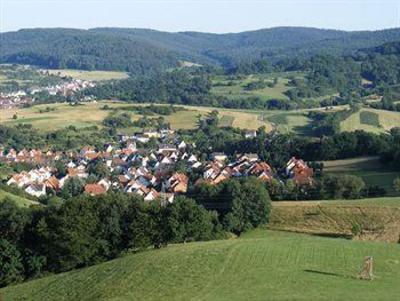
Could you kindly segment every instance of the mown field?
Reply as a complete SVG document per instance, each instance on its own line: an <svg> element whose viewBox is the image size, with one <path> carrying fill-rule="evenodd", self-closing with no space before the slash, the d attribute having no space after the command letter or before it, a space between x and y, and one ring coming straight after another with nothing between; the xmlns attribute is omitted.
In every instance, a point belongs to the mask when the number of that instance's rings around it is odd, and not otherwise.
<svg viewBox="0 0 400 301"><path fill-rule="evenodd" d="M327 173L339 175L344 174L354 175L362 178L366 184L371 185L377 185L386 189L389 195L395 195L399 194L395 192L392 187L393 180L398 177L400 177L400 172L399 172L387 165L382 164L379 160L379 157L360 157L358 158L354 158L341 160L323 161L324 167L324 171Z"/></svg>
<svg viewBox="0 0 400 301"><path fill-rule="evenodd" d="M4 300L60 300L111 300L115 301L134 300L280 300L397 300L400 293L398 282L400 278L400 246L396 244L389 244L336 239L264 230L259 229L251 232L238 239L171 245L164 249L148 251L128 256L88 268L32 281L0 290ZM359 280L357 277L363 258L368 255L374 257L376 278L372 281Z"/></svg>
<svg viewBox="0 0 400 301"><path fill-rule="evenodd" d="M383 133L391 129L391 128L400 126L400 112L394 112L390 111L373 109L369 108L364 108L359 111L353 114L345 120L341 122L341 131L348 131L363 130L376 133Z"/></svg>
<svg viewBox="0 0 400 301"><path fill-rule="evenodd" d="M268 227L269 229L308 233L326 236L341 237L349 237L361 240L376 240L396 243L400 241L400 197L387 197L370 199L333 201L306 201L274 202L272 213Z"/></svg>
<svg viewBox="0 0 400 301"><path fill-rule="evenodd" d="M52 74L64 77L71 77L77 79L92 81L100 81L111 80L115 79L116 80L128 78L129 76L126 72L110 71L97 71L99 70L93 71L78 70L66 69L58 69L56 70L47 70L45 71L49 71L50 74Z"/></svg>

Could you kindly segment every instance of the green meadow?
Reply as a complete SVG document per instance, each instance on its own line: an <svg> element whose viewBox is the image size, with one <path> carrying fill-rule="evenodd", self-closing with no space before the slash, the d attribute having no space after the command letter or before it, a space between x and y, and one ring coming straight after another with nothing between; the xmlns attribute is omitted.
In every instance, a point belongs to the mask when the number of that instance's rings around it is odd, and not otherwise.
<svg viewBox="0 0 400 301"><path fill-rule="evenodd" d="M396 300L400 293L398 282L400 278L400 245L344 240L278 232L259 229L251 232L238 239L172 245L160 250L151 250L121 258L91 267L32 281L0 290L5 300L61 300L111 300L115 301L136 300L329 300ZM367 255L375 258L375 279L371 281L360 280L357 278L363 259Z"/></svg>
<svg viewBox="0 0 400 301"><path fill-rule="evenodd" d="M379 157L358 157L360 158L355 158L340 160L324 161L324 171L329 174L345 174L354 175L362 178L366 184L371 185L377 185L384 188L388 191L389 195L394 195L398 194L393 190L392 185L394 179L400 176L400 172L389 166L383 164L379 162Z"/></svg>

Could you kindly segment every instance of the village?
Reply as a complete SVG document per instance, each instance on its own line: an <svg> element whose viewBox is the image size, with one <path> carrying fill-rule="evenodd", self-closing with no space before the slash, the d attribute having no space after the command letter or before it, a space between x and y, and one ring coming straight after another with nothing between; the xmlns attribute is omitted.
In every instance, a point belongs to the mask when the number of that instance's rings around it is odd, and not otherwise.
<svg viewBox="0 0 400 301"><path fill-rule="evenodd" d="M110 190L117 190L140 195L147 201L159 199L173 203L175 195L186 193L190 184L197 185L204 183L215 185L234 177L245 177L254 176L266 182L276 179L280 181L291 179L298 185L313 184L313 170L301 159L291 158L285 167L283 175L279 175L268 163L260 160L257 154L240 154L230 159L226 154L215 152L206 157L196 152L196 145L185 142L171 130L161 130L159 131L150 131L134 135L119 135L119 145L105 144L102 150L87 146L77 151L62 152L46 151L34 149L28 150L0 149L0 161L6 163L28 163L35 168L14 174L8 179L7 184L19 187L32 196L40 198L49 194L58 194L70 178L79 178L84 184L83 190L87 194L94 196L103 194ZM149 140L155 138L158 142L157 149L138 148L137 145L145 145Z"/></svg>
<svg viewBox="0 0 400 301"><path fill-rule="evenodd" d="M90 88L96 86L93 82L84 80L76 79L70 79L66 81L56 85L41 87L31 87L25 90L22 89L17 91L7 92L0 92L0 109L10 109L17 108L33 104L37 101L37 94L41 92L47 93L51 96L56 96L67 97L73 95L78 92L86 88ZM86 98L81 100L87 100Z"/></svg>

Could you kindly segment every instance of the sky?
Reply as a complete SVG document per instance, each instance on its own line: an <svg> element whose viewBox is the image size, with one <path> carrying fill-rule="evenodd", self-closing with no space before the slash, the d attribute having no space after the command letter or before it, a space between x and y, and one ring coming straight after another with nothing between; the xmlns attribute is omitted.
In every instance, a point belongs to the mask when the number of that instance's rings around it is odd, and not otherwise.
<svg viewBox="0 0 400 301"><path fill-rule="evenodd" d="M149 28L173 32L180 31L197 31L221 33L230 32L235 32L280 26L301 26L347 30L371 30L400 27L400 0L268 0L132 0L0 0L0 32L14 31L23 28L50 27L86 28L101 27L122 27Z"/></svg>

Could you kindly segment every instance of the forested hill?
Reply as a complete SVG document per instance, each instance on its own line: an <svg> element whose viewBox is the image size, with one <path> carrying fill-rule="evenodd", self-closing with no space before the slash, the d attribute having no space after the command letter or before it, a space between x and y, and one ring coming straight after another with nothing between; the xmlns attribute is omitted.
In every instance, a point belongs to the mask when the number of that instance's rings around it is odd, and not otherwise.
<svg viewBox="0 0 400 301"><path fill-rule="evenodd" d="M87 30L65 29L31 29L5 33L1 34L0 62L33 64L45 67L58 68L122 70L137 74L142 74L167 69L178 65L180 60L203 64L221 66L225 68L233 68L241 62L245 62L266 59L273 62L292 57L304 58L318 53L337 54L347 54L362 48L375 47L388 42L400 41L400 29L392 29L377 31L368 31L350 32L298 27L279 27L238 33L216 34L196 32L185 32L171 33L145 29L111 28L98 28Z"/></svg>
<svg viewBox="0 0 400 301"><path fill-rule="evenodd" d="M30 64L48 68L60 69L65 68L91 70L119 70L128 71L134 74L141 74L155 72L177 66L178 60L176 54L152 44L142 41L84 30L66 29L29 29L16 32L5 33L0 35L1 40L0 51L0 62L13 63Z"/></svg>

